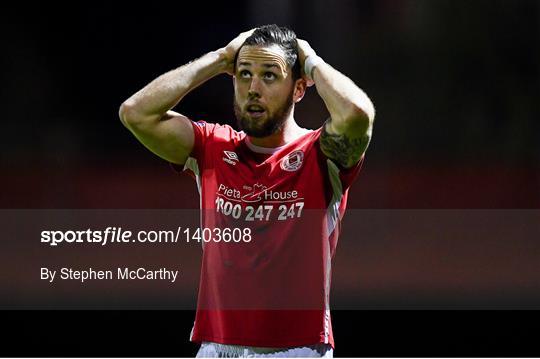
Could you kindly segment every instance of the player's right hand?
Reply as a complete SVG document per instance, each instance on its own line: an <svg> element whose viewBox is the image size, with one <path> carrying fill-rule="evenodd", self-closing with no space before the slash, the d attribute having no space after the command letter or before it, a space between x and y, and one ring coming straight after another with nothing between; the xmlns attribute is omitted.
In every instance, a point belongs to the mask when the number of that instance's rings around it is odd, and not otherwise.
<svg viewBox="0 0 540 359"><path fill-rule="evenodd" d="M225 47L223 49L224 54L226 63L226 67L225 72L231 75L234 75L234 63L236 55L238 51L245 41L255 30L255 28L251 29L251 30L241 33L234 39Z"/></svg>

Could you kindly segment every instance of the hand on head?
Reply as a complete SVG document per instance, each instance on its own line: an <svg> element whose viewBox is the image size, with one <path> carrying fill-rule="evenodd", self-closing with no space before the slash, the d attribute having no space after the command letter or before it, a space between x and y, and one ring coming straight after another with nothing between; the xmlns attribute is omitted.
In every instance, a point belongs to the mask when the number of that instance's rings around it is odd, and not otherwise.
<svg viewBox="0 0 540 359"><path fill-rule="evenodd" d="M317 56L315 50L311 47L307 41L301 39L297 39L298 45L298 60L299 58L302 73L302 77L306 80L307 86L310 87L314 85L314 81L307 76L306 75L304 71L306 59L310 56Z"/></svg>
<svg viewBox="0 0 540 359"><path fill-rule="evenodd" d="M227 45L224 49L227 65L226 72L231 75L235 74L234 73L234 62L238 51L248 37L252 35L252 33L257 29L253 28L254 29L241 33Z"/></svg>
<svg viewBox="0 0 540 359"><path fill-rule="evenodd" d="M237 53L248 37L252 35L256 28L253 28L249 30L241 33L222 49L224 52L226 64L225 72L230 75L234 75L235 64L234 63ZM308 56L317 56L315 50L311 47L307 41L297 38L298 48L298 61L300 62L300 66L302 70L302 76L305 80L308 87L314 86L314 81L307 76L304 72L305 62Z"/></svg>

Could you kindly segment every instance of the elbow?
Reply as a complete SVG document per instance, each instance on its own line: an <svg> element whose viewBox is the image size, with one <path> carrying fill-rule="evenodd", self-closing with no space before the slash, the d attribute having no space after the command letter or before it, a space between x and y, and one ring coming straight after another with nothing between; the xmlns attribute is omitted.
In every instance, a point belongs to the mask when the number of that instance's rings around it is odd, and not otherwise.
<svg viewBox="0 0 540 359"><path fill-rule="evenodd" d="M118 112L120 120L125 127L129 129L132 129L140 124L140 116L135 109L134 105L130 99L129 99L124 102L121 105Z"/></svg>
<svg viewBox="0 0 540 359"><path fill-rule="evenodd" d="M128 127L129 117L130 117L129 114L131 111L130 106L128 102L129 100L120 105L120 107L118 113L120 120L124 126Z"/></svg>
<svg viewBox="0 0 540 359"><path fill-rule="evenodd" d="M344 120L345 127L351 131L356 132L365 132L370 131L373 125L375 117L375 110L373 104L370 102L366 104L356 105L358 104L353 105L349 113Z"/></svg>
<svg viewBox="0 0 540 359"><path fill-rule="evenodd" d="M375 118L375 110L374 106L372 102L367 100L361 103L353 105L351 118L354 118L368 124L370 127L373 123Z"/></svg>

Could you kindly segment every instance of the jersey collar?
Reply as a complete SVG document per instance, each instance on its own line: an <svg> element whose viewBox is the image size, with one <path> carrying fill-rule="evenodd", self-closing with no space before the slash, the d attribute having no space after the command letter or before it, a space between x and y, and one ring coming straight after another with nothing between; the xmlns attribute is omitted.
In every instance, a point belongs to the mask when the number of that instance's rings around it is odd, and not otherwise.
<svg viewBox="0 0 540 359"><path fill-rule="evenodd" d="M247 147L254 152L264 154L272 154L280 150L287 145L271 148L258 146L253 144L247 136L246 135L245 139Z"/></svg>

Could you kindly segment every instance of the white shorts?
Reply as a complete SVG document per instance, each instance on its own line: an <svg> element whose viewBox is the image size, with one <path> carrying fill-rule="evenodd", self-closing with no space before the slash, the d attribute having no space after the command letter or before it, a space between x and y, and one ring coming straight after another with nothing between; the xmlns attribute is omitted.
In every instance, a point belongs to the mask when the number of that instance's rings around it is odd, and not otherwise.
<svg viewBox="0 0 540 359"><path fill-rule="evenodd" d="M295 357L314 358L333 358L333 350L330 345L321 343L308 346L275 349L267 348L261 348L233 345L227 345L210 342L203 342L196 356L198 358L225 358L230 357L269 358L284 357L291 358Z"/></svg>

